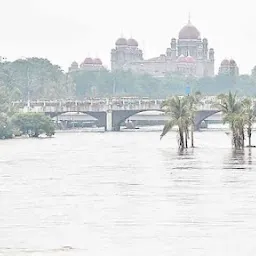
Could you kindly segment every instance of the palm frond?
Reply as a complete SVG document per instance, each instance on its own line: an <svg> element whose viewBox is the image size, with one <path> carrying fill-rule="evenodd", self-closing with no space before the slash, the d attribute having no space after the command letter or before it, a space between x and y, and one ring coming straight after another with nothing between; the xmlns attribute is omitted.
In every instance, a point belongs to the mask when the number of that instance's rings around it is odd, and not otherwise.
<svg viewBox="0 0 256 256"><path fill-rule="evenodd" d="M160 140L171 130L174 125L174 124L173 120L169 120L165 125L162 132L160 136Z"/></svg>

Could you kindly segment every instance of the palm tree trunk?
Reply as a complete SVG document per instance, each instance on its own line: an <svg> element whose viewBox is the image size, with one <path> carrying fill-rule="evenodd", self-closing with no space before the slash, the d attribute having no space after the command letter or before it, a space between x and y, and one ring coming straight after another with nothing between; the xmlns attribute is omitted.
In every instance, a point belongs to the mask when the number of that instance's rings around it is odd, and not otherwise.
<svg viewBox="0 0 256 256"><path fill-rule="evenodd" d="M191 147L194 148L194 124L192 124L191 127Z"/></svg>
<svg viewBox="0 0 256 256"><path fill-rule="evenodd" d="M182 129L179 127L179 133L180 141L180 145L179 146L182 151L184 148L184 137Z"/></svg>
<svg viewBox="0 0 256 256"><path fill-rule="evenodd" d="M247 129L248 140L249 142L249 147L251 147L251 126L249 125Z"/></svg>
<svg viewBox="0 0 256 256"><path fill-rule="evenodd" d="M239 149L240 147L240 142L239 133L236 128L235 133L234 139L235 141L235 149Z"/></svg>
<svg viewBox="0 0 256 256"><path fill-rule="evenodd" d="M236 131L233 131L232 134L233 143L232 143L234 148L236 149L238 147L237 144L237 136Z"/></svg>
<svg viewBox="0 0 256 256"><path fill-rule="evenodd" d="M185 148L188 148L188 132L186 128L185 135Z"/></svg>
<svg viewBox="0 0 256 256"><path fill-rule="evenodd" d="M237 146L237 132L234 126L233 121L231 124L232 138L232 145L236 150Z"/></svg>
<svg viewBox="0 0 256 256"><path fill-rule="evenodd" d="M244 127L242 127L242 148L244 148L245 135L244 134Z"/></svg>

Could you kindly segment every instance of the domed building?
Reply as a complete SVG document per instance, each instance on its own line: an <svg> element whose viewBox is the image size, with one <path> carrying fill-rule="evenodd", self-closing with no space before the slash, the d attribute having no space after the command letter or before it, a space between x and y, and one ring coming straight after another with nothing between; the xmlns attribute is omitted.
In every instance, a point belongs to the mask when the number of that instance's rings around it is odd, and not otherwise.
<svg viewBox="0 0 256 256"><path fill-rule="evenodd" d="M202 39L200 32L189 20L187 24L182 27L178 35L178 39L172 37L170 48L167 48L166 53L159 55L161 56L145 60L143 57L143 53L139 46L138 42L134 38L127 39L122 37L118 39L115 44L115 48L111 50L111 69L116 70L121 69L126 70L130 70L134 72L147 73L156 76L163 76L169 73L179 73L183 75L191 75L197 77L214 76L214 52L213 48L208 49L208 41L206 38Z"/></svg>
<svg viewBox="0 0 256 256"><path fill-rule="evenodd" d="M76 71L79 69L79 66L77 62L75 61L73 62L72 62L71 66L69 68L69 72Z"/></svg>
<svg viewBox="0 0 256 256"><path fill-rule="evenodd" d="M73 72L81 70L93 71L97 71L100 70L105 69L101 60L102 59L96 58L94 59L90 57L88 57L84 59L84 61L80 64L80 68L78 64L78 63L74 61L69 68L69 72Z"/></svg>
<svg viewBox="0 0 256 256"><path fill-rule="evenodd" d="M133 38L128 39L121 37L116 40L115 44L115 48L111 50L111 69L114 70L123 69L125 65L142 61L143 59L143 55L142 51L137 47L139 46L137 41Z"/></svg>
<svg viewBox="0 0 256 256"><path fill-rule="evenodd" d="M219 74L223 74L227 75L238 76L239 74L239 69L235 60L231 59L230 60L226 59L224 59L221 63L219 69Z"/></svg>

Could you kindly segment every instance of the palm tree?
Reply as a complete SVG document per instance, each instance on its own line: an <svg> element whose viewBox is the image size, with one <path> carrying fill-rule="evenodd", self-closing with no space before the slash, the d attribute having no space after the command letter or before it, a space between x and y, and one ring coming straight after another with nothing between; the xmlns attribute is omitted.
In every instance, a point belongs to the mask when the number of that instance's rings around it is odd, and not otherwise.
<svg viewBox="0 0 256 256"><path fill-rule="evenodd" d="M244 109L244 115L245 123L247 127L248 145L249 147L253 146L251 144L252 128L254 121L255 123L256 115L256 108L255 104L251 99L247 98L242 102Z"/></svg>
<svg viewBox="0 0 256 256"><path fill-rule="evenodd" d="M201 97L201 93L197 91L197 92L193 93L195 94L188 95L188 102L190 113L190 117L191 133L190 138L191 136L191 147L194 148L194 138L195 122L194 124L195 117L195 113L197 109L197 107L200 103Z"/></svg>
<svg viewBox="0 0 256 256"><path fill-rule="evenodd" d="M215 104L217 108L221 111L222 111L223 117L223 123L229 123L231 131L232 131L232 144L236 149L241 148L243 147L244 143L244 136L243 132L244 128L243 110L241 100L240 102L237 98L237 94L236 93L232 94L230 91L227 95L222 94L218 96L218 102L219 103Z"/></svg>
<svg viewBox="0 0 256 256"><path fill-rule="evenodd" d="M166 123L160 136L160 140L161 139L170 131L173 126L177 125L178 127L178 132L179 140L178 144L180 149L183 150L186 145L187 148L187 129L189 121L189 113L188 102L186 97L181 97L175 96L170 99L165 101L162 106L163 110L164 108L166 113L170 116L170 120Z"/></svg>

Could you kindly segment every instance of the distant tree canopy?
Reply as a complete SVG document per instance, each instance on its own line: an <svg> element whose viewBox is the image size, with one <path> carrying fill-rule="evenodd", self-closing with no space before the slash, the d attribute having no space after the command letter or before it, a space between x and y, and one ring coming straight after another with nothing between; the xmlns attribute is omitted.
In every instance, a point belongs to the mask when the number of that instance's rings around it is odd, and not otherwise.
<svg viewBox="0 0 256 256"><path fill-rule="evenodd" d="M19 59L13 62L4 62L0 63L0 85L1 87L5 86L14 100L22 99L23 100L27 100L28 97L33 100L40 99L57 99L71 97L73 96L75 89L74 85L68 75L63 72L59 66L52 64L49 60L40 58L29 58L25 59Z"/></svg>
<svg viewBox="0 0 256 256"><path fill-rule="evenodd" d="M191 77L187 78L179 74L169 74L162 78L158 78L145 74L138 74L127 71L119 71L111 72L107 70L91 71L82 70L70 73L66 73L58 66L52 64L49 60L40 58L29 58L25 59L20 59L13 62L4 62L0 63L0 112L6 112L11 101L18 100L42 100L46 99L50 100L59 99L83 99L87 97L129 96L134 96L158 98L165 98L171 95L185 95L187 85L191 86L191 91L200 91L205 95L217 95L221 93L226 93L230 91L236 91L241 95L256 95L256 67L252 70L252 75L241 75L237 77L226 75L218 75L214 77L194 78Z"/></svg>
<svg viewBox="0 0 256 256"><path fill-rule="evenodd" d="M98 97L113 95L121 96L141 96L157 98L165 98L170 95L181 95L185 94L186 88L189 85L193 91L199 91L205 95L217 95L221 93L227 93L230 91L237 91L239 95L256 95L256 76L242 75L237 77L226 75L218 75L214 77L194 78L187 78L174 73L161 78L156 78L149 75L141 75L126 71L111 72L107 71L80 71L70 74L76 85L76 97L79 98L89 97L93 96Z"/></svg>
<svg viewBox="0 0 256 256"><path fill-rule="evenodd" d="M0 113L0 139L5 139L12 138L13 133L12 126L12 125L9 118L8 117L5 113Z"/></svg>

